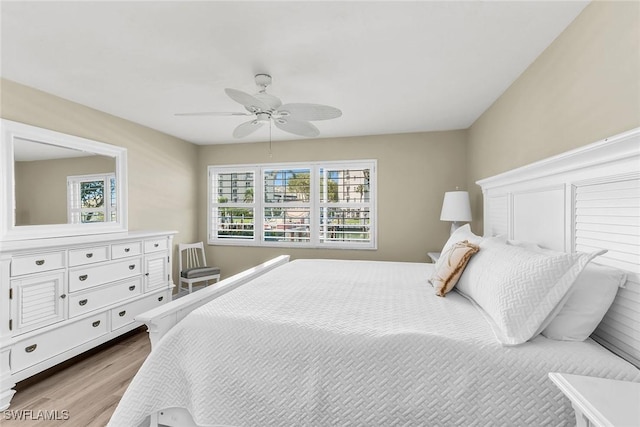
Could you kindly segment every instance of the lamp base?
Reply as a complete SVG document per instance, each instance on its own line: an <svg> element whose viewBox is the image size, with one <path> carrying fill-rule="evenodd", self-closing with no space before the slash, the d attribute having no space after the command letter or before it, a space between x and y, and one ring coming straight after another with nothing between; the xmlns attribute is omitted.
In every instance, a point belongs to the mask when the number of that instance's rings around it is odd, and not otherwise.
<svg viewBox="0 0 640 427"><path fill-rule="evenodd" d="M451 235L459 228L466 223L462 222L452 222L450 231L450 235Z"/></svg>

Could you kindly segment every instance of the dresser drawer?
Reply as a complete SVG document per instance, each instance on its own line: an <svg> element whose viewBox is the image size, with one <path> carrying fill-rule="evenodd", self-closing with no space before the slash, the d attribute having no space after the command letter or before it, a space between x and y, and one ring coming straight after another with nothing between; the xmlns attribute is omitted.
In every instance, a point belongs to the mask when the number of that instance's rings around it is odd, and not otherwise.
<svg viewBox="0 0 640 427"><path fill-rule="evenodd" d="M108 333L108 312L103 312L91 317L62 326L54 330L26 339L17 342L13 347L11 351L11 364L12 372L20 371L33 365L44 361L61 353Z"/></svg>
<svg viewBox="0 0 640 427"><path fill-rule="evenodd" d="M134 279L98 287L90 289L89 291L75 292L69 295L69 317L73 317L137 296L142 292L142 279L139 277Z"/></svg>
<svg viewBox="0 0 640 427"><path fill-rule="evenodd" d="M115 244L111 246L111 255L112 259L117 259L131 256L140 255L142 252L142 242L138 241L119 244Z"/></svg>
<svg viewBox="0 0 640 427"><path fill-rule="evenodd" d="M69 250L69 267L77 266L99 262L105 261L109 260L109 246L99 246L95 247Z"/></svg>
<svg viewBox="0 0 640 427"><path fill-rule="evenodd" d="M74 292L96 286L141 275L141 257L96 265L74 268L69 270L69 292Z"/></svg>
<svg viewBox="0 0 640 427"><path fill-rule="evenodd" d="M17 256L12 257L11 264L11 276L16 276L59 269L65 267L65 251L57 251L33 255Z"/></svg>
<svg viewBox="0 0 640 427"><path fill-rule="evenodd" d="M160 292L126 304L111 310L112 331L132 323L137 315L166 303L170 301L170 291Z"/></svg>
<svg viewBox="0 0 640 427"><path fill-rule="evenodd" d="M160 239L144 240L144 253L151 253L166 250L167 248L167 238L158 238Z"/></svg>

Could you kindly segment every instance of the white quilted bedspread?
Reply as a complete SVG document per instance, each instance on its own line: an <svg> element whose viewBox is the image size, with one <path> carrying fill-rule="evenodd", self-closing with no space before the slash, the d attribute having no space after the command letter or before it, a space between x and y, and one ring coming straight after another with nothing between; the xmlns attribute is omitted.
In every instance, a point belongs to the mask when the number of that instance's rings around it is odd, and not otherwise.
<svg viewBox="0 0 640 427"><path fill-rule="evenodd" d="M592 342L558 342L541 337L517 347L501 347L484 318L471 303L455 292L437 298L427 280L431 271L431 264L324 260L297 260L277 269L217 299L191 313L159 342L136 375L111 419L110 426L132 427L143 423L152 412L171 407L186 407L199 425L250 426L501 426L562 426L576 423L569 403L547 377L548 372L561 372L640 381L640 371Z"/></svg>

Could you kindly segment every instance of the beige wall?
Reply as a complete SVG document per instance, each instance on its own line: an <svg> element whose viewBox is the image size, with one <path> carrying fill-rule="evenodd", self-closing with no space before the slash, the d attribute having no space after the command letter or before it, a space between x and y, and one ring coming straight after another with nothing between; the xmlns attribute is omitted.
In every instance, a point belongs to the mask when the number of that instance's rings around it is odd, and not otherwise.
<svg viewBox="0 0 640 427"><path fill-rule="evenodd" d="M16 214L16 225L64 224L68 222L67 199L67 177L77 175L100 174L114 173L116 168L114 158L102 156L90 156L62 159L15 162L14 169Z"/></svg>
<svg viewBox="0 0 640 427"><path fill-rule="evenodd" d="M480 190L474 181L599 140L636 127L640 126L640 2L597 1L590 4L576 19L469 129L468 186L472 191L472 203L474 211L474 230L481 231L482 203Z"/></svg>
<svg viewBox="0 0 640 427"><path fill-rule="evenodd" d="M239 247L229 246L208 246L207 256L214 263L222 267L224 276L230 275L280 254L291 254L293 258L332 258L411 261L426 262L427 252L439 249L448 236L450 224L438 221L444 192L465 185L466 131L440 132L289 141L274 143L271 157L267 143L233 144L200 147L199 160L200 190L199 227L202 237L206 242L207 165L214 165L332 160L378 159L378 249L374 251L366 250L341 250Z"/></svg>
<svg viewBox="0 0 640 427"><path fill-rule="evenodd" d="M466 178L462 165L466 162L466 131L459 131L328 139L316 139L273 143L273 156L269 155L267 143L197 146L130 122L10 81L2 80L1 105L3 118L125 147L128 151L129 229L177 230L176 243L206 240L207 165L219 164L264 163L316 160L378 159L378 250L372 251L260 248L213 246L207 248L209 258L223 268L223 275L227 276L281 253L288 253L300 257L426 261L426 251L437 250L448 237L449 224L438 220L444 191L465 186Z"/></svg>
<svg viewBox="0 0 640 427"><path fill-rule="evenodd" d="M176 138L137 124L40 91L3 79L0 82L0 111L3 118L94 140L127 148L128 162L128 217L130 230L174 230L179 232L175 242L198 240L198 233L196 220L198 176L194 166L197 162L197 146Z"/></svg>

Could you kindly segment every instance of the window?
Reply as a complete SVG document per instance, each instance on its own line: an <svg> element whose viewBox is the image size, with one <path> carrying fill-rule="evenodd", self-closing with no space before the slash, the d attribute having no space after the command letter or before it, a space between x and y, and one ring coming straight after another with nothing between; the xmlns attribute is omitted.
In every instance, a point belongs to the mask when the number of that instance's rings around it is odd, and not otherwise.
<svg viewBox="0 0 640 427"><path fill-rule="evenodd" d="M117 217L115 174L102 174L98 175L67 176L67 188L68 216L69 222L74 224L81 223L110 222L116 221Z"/></svg>
<svg viewBox="0 0 640 427"><path fill-rule="evenodd" d="M375 160L343 162L318 162L302 164L274 164L209 167L209 184L210 206L208 219L210 244L233 244L238 245L376 249L375 204Z"/></svg>
<svg viewBox="0 0 640 427"><path fill-rule="evenodd" d="M217 192L217 198L211 202L212 209L209 222L215 223L214 234L219 240L229 239L236 240L253 240L255 226L254 188L254 172L247 170L242 172L222 172L215 174ZM238 182L242 183L240 187L245 188L244 193L238 194Z"/></svg>

